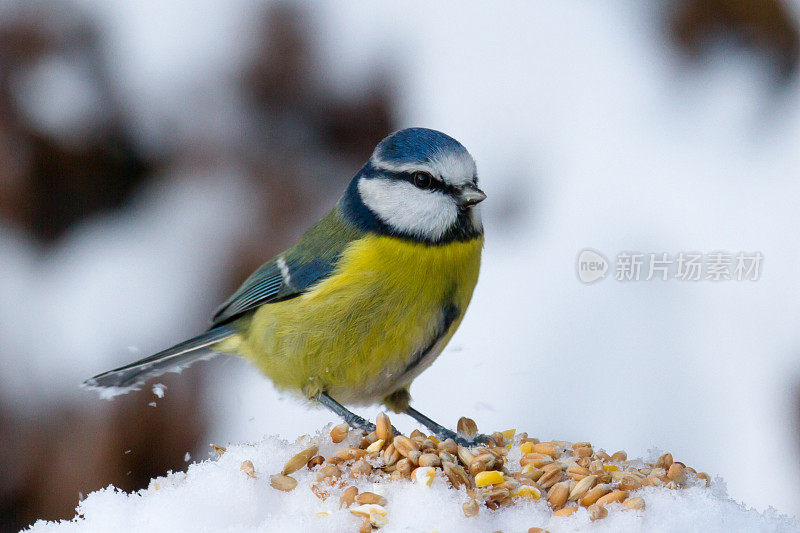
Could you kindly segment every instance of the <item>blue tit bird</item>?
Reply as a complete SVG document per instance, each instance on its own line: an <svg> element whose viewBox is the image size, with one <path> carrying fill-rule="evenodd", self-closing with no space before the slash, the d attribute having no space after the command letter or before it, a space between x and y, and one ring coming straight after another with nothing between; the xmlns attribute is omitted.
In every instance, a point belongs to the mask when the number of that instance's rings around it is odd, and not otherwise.
<svg viewBox="0 0 800 533"><path fill-rule="evenodd" d="M273 381L278 389L296 392L329 408L351 425L371 431L375 427L343 406L383 403L392 411L407 413L441 439L453 438L462 443L465 439L440 425L410 406L409 384L438 357L460 324L478 279L484 236L478 204L487 197L479 188L475 160L461 143L437 130L412 128L393 133L379 143L366 164L358 171L333 209L311 228L293 246L256 270L215 312L211 327L205 333L144 359L94 377L84 384L94 388L127 388L215 353L236 354L249 360Z"/></svg>

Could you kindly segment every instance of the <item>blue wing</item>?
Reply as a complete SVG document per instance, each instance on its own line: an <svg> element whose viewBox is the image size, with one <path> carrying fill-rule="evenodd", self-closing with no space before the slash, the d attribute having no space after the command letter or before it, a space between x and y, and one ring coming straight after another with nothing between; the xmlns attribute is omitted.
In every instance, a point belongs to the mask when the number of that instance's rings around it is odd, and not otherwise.
<svg viewBox="0 0 800 533"><path fill-rule="evenodd" d="M335 262L316 259L309 262L291 261L279 256L261 267L245 281L243 285L224 303L216 311L213 318L214 325L227 322L260 305L277 301L281 301L298 296L329 275L335 266Z"/></svg>
<svg viewBox="0 0 800 533"><path fill-rule="evenodd" d="M226 323L261 305L293 298L308 290L331 274L342 252L349 243L363 236L364 232L358 229L344 219L337 206L315 225L291 248L255 271L232 296L217 309L213 317L213 326Z"/></svg>

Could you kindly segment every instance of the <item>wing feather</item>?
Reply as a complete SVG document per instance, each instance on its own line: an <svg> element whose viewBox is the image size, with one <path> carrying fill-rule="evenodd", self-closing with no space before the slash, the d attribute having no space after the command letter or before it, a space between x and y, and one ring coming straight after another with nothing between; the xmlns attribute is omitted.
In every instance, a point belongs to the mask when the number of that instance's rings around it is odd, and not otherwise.
<svg viewBox="0 0 800 533"><path fill-rule="evenodd" d="M235 293L216 310L213 317L213 325L225 324L262 305L295 297L307 291L331 274L343 250L352 241L363 236L363 232L345 220L337 206L314 226L291 248L263 265L252 274Z"/></svg>

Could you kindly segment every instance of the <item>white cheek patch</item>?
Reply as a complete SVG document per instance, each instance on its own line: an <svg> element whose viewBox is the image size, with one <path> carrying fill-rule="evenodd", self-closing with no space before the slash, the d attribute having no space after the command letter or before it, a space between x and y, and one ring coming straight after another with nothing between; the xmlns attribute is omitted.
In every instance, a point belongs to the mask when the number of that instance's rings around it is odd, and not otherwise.
<svg viewBox="0 0 800 533"><path fill-rule="evenodd" d="M409 182L377 178L361 179L358 183L358 190L365 205L383 222L398 232L431 240L439 240L455 223L458 216L458 208L449 196L439 192L421 190Z"/></svg>

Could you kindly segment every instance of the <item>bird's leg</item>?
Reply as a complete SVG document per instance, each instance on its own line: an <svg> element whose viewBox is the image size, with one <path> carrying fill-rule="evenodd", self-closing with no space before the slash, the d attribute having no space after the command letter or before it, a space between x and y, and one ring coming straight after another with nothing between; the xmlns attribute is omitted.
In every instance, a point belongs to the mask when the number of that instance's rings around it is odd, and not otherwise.
<svg viewBox="0 0 800 533"><path fill-rule="evenodd" d="M383 400L384 404L391 410L398 413L404 413L411 417L421 424L434 434L440 440L453 439L456 443L465 446L472 446L478 444L494 444L494 440L490 437L485 435L479 435L472 437L454 432L439 424L410 406L411 397L407 388L403 388L395 391Z"/></svg>
<svg viewBox="0 0 800 533"><path fill-rule="evenodd" d="M350 411L327 394L323 392L314 395L314 399L340 417L352 428L361 429L368 433L375 431L376 426L358 415Z"/></svg>
<svg viewBox="0 0 800 533"><path fill-rule="evenodd" d="M478 444L495 444L493 439L486 435L481 434L471 437L458 433L446 428L413 408L409 406L404 412L431 431L439 440L445 440L449 438L453 439L457 444L464 446L472 446Z"/></svg>

